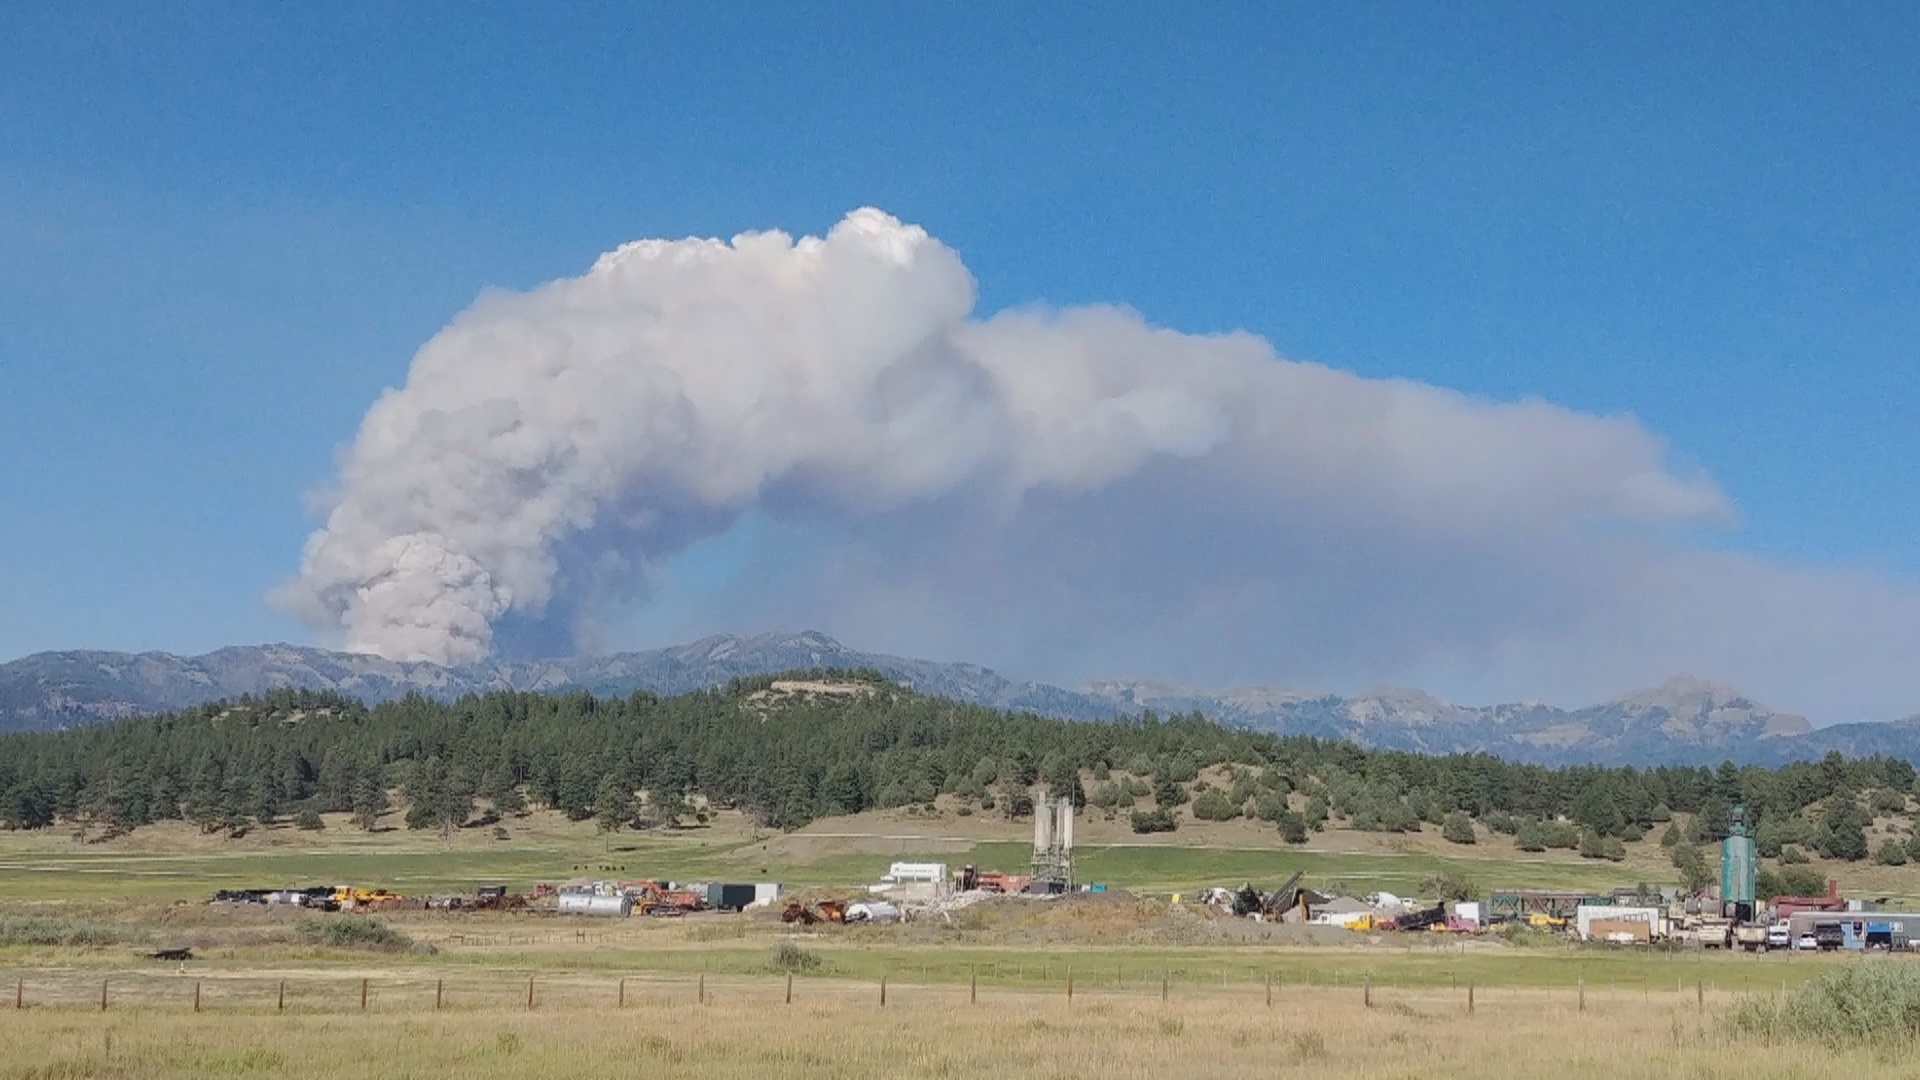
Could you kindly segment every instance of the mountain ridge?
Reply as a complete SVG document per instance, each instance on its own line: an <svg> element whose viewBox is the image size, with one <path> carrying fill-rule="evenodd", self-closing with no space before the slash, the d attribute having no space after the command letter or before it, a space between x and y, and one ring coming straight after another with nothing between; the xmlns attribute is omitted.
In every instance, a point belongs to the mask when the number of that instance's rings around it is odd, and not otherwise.
<svg viewBox="0 0 1920 1080"><path fill-rule="evenodd" d="M1011 679L981 665L932 661L855 650L818 631L714 636L666 648L566 659L492 661L452 668L282 643L226 647L196 656L83 650L44 652L0 665L0 731L45 730L181 708L283 687L334 690L375 703L417 693L442 699L497 690L685 693L745 676L808 668L871 668L920 692L974 704L1086 720L1198 711L1220 722L1262 731L1347 739L1367 746L1434 753L1479 752L1546 764L1776 763L1827 753L1882 753L1920 761L1920 719L1814 728L1804 717L1772 710L1733 688L1684 674L1607 702L1572 710L1534 702L1464 707L1415 689L1379 687L1351 696L1272 686L1202 689L1141 679L1102 679L1079 690Z"/></svg>

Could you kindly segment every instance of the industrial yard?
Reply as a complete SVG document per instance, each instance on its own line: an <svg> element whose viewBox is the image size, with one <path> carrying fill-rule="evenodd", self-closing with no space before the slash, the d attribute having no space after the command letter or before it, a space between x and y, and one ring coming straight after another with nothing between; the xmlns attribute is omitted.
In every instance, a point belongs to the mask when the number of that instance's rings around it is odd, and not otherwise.
<svg viewBox="0 0 1920 1080"><path fill-rule="evenodd" d="M1738 927L1771 924L1766 904L1730 916L1717 894L1746 888L1737 852L1724 860L1737 878L1696 896L1620 883L1620 867L1524 859L1489 845L1467 858L1366 848L1367 837L1333 830L1309 849L1209 846L1198 829L1180 846L1075 842L1075 816L1045 803L1033 822L972 835L914 839L915 820L836 822L777 837L727 818L673 834L609 838L537 812L516 823L524 836L506 852L471 839L407 833L266 834L206 851L157 829L116 844L84 845L43 835L2 837L0 978L15 996L4 1075L305 1075L310 1061L386 1074L528 1075L657 1060L687 1077L733 1075L750 1059L767 1075L893 1076L904 1058L933 1075L961 1075L1005 1058L1000 1075L1159 1076L1177 1065L1223 1076L1391 1074L1502 1076L1549 1067L1570 1075L1663 1076L1741 1060L1750 1076L1808 1075L1830 1052L1791 1047L1766 1051L1728 1035L1721 1017L1744 995L1777 995L1847 965L1906 962L1844 955L1904 946L1839 890L1786 917L1846 925L1841 941L1765 954L1739 948ZM1421 894L1420 884L1446 878L1487 882L1470 901ZM1861 1054L1858 1076L1895 1075L1885 1063ZM344 866L362 869L350 885L320 883ZM1611 1056L1621 1044L1636 1048L1630 1066ZM405 1032L404 1058L385 1057Z"/></svg>

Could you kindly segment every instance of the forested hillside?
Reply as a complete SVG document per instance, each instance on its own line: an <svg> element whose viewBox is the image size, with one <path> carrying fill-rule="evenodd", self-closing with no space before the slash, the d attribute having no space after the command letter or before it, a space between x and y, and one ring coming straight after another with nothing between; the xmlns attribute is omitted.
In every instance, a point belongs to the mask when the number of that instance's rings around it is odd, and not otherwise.
<svg viewBox="0 0 1920 1080"><path fill-rule="evenodd" d="M68 824L95 838L182 817L211 833L289 822L317 827L319 813L351 813L367 828L392 810L411 828L456 829L540 804L617 829L689 824L711 806L735 807L770 828L796 828L814 819L873 808L934 804L962 814L1023 814L1040 786L1069 791L1095 811L1129 817L1137 831L1171 830L1195 819L1259 818L1296 842L1331 822L1362 830L1410 832L1436 826L1449 841L1472 844L1477 828L1514 835L1523 849L1574 848L1593 858L1611 858L1667 821L1661 840L1679 849L1724 835L1736 805L1745 805L1765 856L1792 859L1800 846L1843 860L1868 857L1871 829L1886 860L1920 853L1905 819L1917 773L1904 759L1827 759L1781 767L1548 768L1475 755L1430 756L1302 737L1277 737L1221 726L1193 714L1100 723L1066 721L955 703L902 690L872 672L743 679L724 689L671 697L499 692L443 703L416 696L371 707L338 694L291 691L81 729L0 737L0 824L17 829Z"/></svg>

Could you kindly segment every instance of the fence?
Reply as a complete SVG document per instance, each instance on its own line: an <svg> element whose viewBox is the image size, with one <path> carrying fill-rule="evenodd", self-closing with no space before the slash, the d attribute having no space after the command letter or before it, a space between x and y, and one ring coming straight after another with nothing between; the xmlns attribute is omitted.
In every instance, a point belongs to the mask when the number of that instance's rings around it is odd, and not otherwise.
<svg viewBox="0 0 1920 1080"><path fill-rule="evenodd" d="M1066 967L1043 983L995 981L976 969L962 982L920 982L883 975L873 980L836 977L667 975L453 970L442 974L198 972L43 970L0 973L0 1010L51 1009L82 1011L148 1010L245 1013L334 1014L444 1011L633 1009L670 1004L769 1006L840 1003L882 1008L907 1001L981 1006L1000 1000L1029 1004L1054 999L1063 1007L1106 998L1141 1000L1233 999L1243 1008L1284 1008L1289 998L1348 1002L1360 1008L1397 1007L1407 1003L1468 1014L1509 1004L1537 1008L1555 1004L1574 1012L1621 1002L1700 1008L1723 989L1704 979L1678 980L1662 989L1625 989L1576 979L1572 985L1547 987L1485 986L1467 978L1449 985L1399 985L1364 975L1347 983L1290 981L1270 973L1255 981L1176 978L1173 973Z"/></svg>

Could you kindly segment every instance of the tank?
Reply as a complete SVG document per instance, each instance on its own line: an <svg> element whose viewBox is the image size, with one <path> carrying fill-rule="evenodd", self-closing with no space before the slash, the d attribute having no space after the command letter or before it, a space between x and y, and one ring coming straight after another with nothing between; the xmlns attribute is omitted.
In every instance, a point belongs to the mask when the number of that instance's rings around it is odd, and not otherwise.
<svg viewBox="0 0 1920 1080"><path fill-rule="evenodd" d="M560 894L558 901L559 913L609 917L624 917L632 914L632 897L623 894L607 895L579 892L569 892Z"/></svg>
<svg viewBox="0 0 1920 1080"><path fill-rule="evenodd" d="M1745 905L1751 908L1755 901L1757 867L1755 845L1745 823L1743 808L1735 808L1730 835L1722 842L1721 901L1728 905Z"/></svg>

